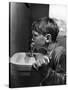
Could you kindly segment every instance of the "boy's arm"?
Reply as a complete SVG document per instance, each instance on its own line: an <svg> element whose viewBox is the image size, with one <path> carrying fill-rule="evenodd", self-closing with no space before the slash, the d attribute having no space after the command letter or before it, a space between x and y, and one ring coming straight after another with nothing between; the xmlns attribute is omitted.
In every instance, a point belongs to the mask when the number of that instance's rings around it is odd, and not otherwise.
<svg viewBox="0 0 68 90"><path fill-rule="evenodd" d="M52 67L48 66L50 65L45 66L47 65L42 65L41 69L40 67L39 70L40 71L42 76L44 77L42 81L41 80L42 85L48 84L52 85L50 84L56 85L57 83L57 85L61 84L65 84L66 82L66 56L63 49L63 51L64 52L56 52L59 53L55 55L59 55L55 58L56 60L55 59L52 65ZM61 49L58 50L62 51ZM53 66L54 68L55 69L52 68Z"/></svg>

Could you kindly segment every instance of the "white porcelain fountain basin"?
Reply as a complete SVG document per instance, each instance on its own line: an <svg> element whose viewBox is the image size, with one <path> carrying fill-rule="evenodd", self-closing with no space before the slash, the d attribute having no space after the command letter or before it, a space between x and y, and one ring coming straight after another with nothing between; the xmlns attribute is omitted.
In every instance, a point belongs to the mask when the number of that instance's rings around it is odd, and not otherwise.
<svg viewBox="0 0 68 90"><path fill-rule="evenodd" d="M27 56L25 52L21 52L19 53L15 53L10 59L10 63L20 65L31 65L36 62L35 58L33 57L31 57Z"/></svg>

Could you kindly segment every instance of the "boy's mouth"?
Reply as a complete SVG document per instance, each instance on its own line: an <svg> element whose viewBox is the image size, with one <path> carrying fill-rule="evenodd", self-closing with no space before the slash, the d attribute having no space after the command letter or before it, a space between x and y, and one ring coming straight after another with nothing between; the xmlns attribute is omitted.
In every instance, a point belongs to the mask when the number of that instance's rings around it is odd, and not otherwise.
<svg viewBox="0 0 68 90"><path fill-rule="evenodd" d="M34 42L34 39L32 37L32 42Z"/></svg>

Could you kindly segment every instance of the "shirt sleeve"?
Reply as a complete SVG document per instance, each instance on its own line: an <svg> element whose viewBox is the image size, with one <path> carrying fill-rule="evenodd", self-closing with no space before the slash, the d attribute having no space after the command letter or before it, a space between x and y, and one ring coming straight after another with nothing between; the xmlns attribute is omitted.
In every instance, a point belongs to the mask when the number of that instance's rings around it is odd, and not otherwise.
<svg viewBox="0 0 68 90"><path fill-rule="evenodd" d="M51 63L52 63L50 67L48 68L46 76L45 75L42 81L41 80L42 85L46 85L44 84L49 85L57 85L66 84L66 58L65 49L62 47L58 47L57 49L56 47L53 57L54 55L54 57ZM44 76L46 72L42 72L42 73ZM45 65L44 68L46 67Z"/></svg>

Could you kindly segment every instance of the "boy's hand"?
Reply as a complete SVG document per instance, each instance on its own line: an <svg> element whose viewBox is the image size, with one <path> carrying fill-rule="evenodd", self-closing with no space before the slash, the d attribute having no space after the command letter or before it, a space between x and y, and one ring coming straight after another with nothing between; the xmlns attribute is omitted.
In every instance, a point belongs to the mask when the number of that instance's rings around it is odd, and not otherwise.
<svg viewBox="0 0 68 90"><path fill-rule="evenodd" d="M47 66L49 62L49 58L47 56L40 54L39 53L36 57L36 63L32 66L34 66L34 68L38 69L40 67L44 64Z"/></svg>
<svg viewBox="0 0 68 90"><path fill-rule="evenodd" d="M49 62L49 60L48 56L40 54L39 53L36 57L37 62L35 63L39 66L43 65L41 64L46 64L46 66Z"/></svg>

